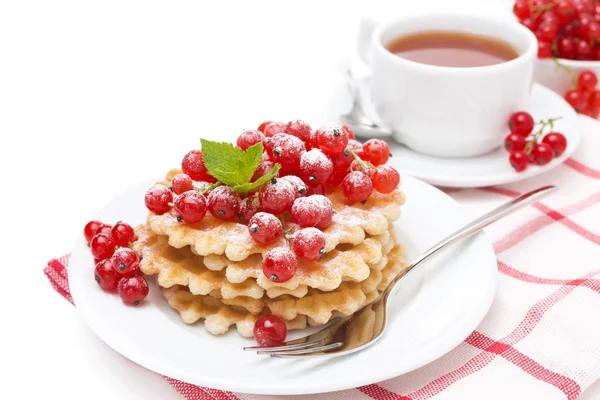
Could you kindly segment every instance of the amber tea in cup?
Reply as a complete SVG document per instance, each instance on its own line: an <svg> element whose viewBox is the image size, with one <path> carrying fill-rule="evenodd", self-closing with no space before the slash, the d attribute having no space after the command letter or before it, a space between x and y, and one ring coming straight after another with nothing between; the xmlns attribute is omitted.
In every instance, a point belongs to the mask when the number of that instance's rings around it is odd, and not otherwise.
<svg viewBox="0 0 600 400"><path fill-rule="evenodd" d="M426 31L401 36L392 40L385 46L388 51L404 59L425 64L448 67L480 67L498 64L518 58L519 54L511 45L500 39L471 33L447 31Z"/></svg>

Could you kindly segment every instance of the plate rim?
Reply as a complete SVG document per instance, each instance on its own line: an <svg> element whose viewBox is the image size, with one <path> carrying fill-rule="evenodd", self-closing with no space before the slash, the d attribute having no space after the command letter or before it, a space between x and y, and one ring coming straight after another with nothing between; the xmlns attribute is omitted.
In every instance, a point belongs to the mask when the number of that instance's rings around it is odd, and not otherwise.
<svg viewBox="0 0 600 400"><path fill-rule="evenodd" d="M329 382L326 390L321 383L314 385L303 385L301 390L289 390L285 387L275 386L267 386L258 382L254 385L237 382L223 378L213 378L195 377L194 382L190 382L177 371L168 365L157 365L149 359L141 357L135 357L138 353L131 357L124 341L120 342L108 339L98 332L104 331L96 326L97 319L90 318L91 313L84 312L87 306L76 307L76 313L81 318L97 337L122 356L143 367L156 373L196 385L209 387L221 390L251 394L264 395L302 395L332 392L351 389L361 386L376 383L400 376L426 365L445 355L463 342L470 333L479 326L487 314L494 300L498 284L498 273L496 267L490 275L489 288L485 291L486 297L479 302L477 308L472 311L471 324L467 324L456 335L456 340L444 340L439 352L423 358L420 362L414 363L401 372L387 368L382 370L376 382L370 378L354 377L351 383L344 381ZM404 175L403 179L413 180L416 184L425 185L450 201L460 215L460 219L465 219L465 214L460 204L446 193L434 186L420 179L410 175ZM486 253L491 257L495 267L497 258L491 242L482 230L472 238L480 237ZM152 185L157 180L150 180L131 186L117 195L94 215L101 213L115 198L125 195L139 186L145 186ZM71 288L71 294L75 304L85 296L79 292L85 289L74 284ZM72 253L79 253L78 246L83 245L84 237L79 237L74 246ZM70 278L74 270L72 266L66 270Z"/></svg>

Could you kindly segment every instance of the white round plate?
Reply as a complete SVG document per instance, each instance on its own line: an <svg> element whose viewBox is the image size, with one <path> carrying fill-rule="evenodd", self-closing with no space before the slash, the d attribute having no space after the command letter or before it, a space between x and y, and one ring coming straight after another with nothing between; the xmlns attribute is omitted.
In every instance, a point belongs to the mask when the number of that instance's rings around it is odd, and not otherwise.
<svg viewBox="0 0 600 400"><path fill-rule="evenodd" d="M492 246L484 235L480 233L444 252L409 275L393 300L389 329L381 340L368 349L348 356L297 360L271 358L243 351L241 347L255 343L250 339L243 338L233 329L226 335L218 337L208 334L200 323L189 326L181 321L177 312L170 308L156 285L152 284L149 297L138 307L124 306L117 295L103 292L93 279L93 259L83 237L78 240L73 249L69 269L69 283L77 311L95 333L112 348L131 360L155 372L198 385L244 393L283 395L316 393L347 389L388 379L418 368L440 357L462 342L480 324L492 302L497 284L497 265ZM458 204L443 192L415 178L404 176L402 187L408 197L401 218L395 225L399 241L405 245L410 260L465 222ZM115 198L94 219L112 223L120 219L136 225L145 221L146 212L143 202L144 193L152 182L138 186Z"/></svg>
<svg viewBox="0 0 600 400"><path fill-rule="evenodd" d="M508 153L501 147L494 151L481 156L466 158L446 158L426 155L394 142L390 137L388 141L393 156L388 163L404 172L438 186L451 187L478 187L498 185L524 180L551 170L566 160L575 150L581 140L581 129L579 119L576 113L561 96L547 88L538 84L534 84L529 102L525 110L531 113L535 120L563 117L555 123L555 130L564 134L568 141L568 147L562 155L543 167L530 165L523 173L515 172L508 162ZM331 123L339 122L339 116L349 111L353 102L347 87L339 85L325 119ZM373 122L380 123L370 100L370 91L369 76L356 80L363 101L364 111Z"/></svg>

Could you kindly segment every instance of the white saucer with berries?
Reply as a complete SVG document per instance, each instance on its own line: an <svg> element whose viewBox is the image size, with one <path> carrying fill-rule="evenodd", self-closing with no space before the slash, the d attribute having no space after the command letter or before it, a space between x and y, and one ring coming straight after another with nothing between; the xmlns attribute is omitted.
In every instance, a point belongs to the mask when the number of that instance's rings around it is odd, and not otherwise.
<svg viewBox="0 0 600 400"><path fill-rule="evenodd" d="M137 240L131 227L146 222L147 211L143 205L148 189L155 181L141 183L113 199L94 219L111 225L89 224L73 248L69 268L69 283L77 312L100 338L116 351L138 364L163 375L202 386L237 392L276 395L308 394L341 390L381 381L412 371L444 355L462 342L480 323L491 306L497 285L497 265L492 245L482 232L436 256L406 278L391 305L388 331L378 343L361 352L347 356L298 360L271 358L243 351L242 347L255 344L252 339L242 337L233 329L221 336L213 336L198 323L188 326L166 301L154 279L141 275L137 266L139 260L126 245ZM394 223L398 241L406 248L409 262L432 245L466 222L459 205L450 197L427 183L403 173L400 186L407 198L400 219ZM310 329L290 332L288 340L311 333ZM212 215L221 215L218 210L209 210ZM95 266L94 257L101 261ZM115 251L115 246L124 246Z"/></svg>
<svg viewBox="0 0 600 400"><path fill-rule="evenodd" d="M564 162L576 149L581 139L581 131L580 122L575 111L560 95L541 85L533 84L530 99L524 110L516 110L507 122L505 143L499 143L499 149L480 156L465 158L446 158L427 155L415 151L394 141L391 137L382 139L388 141L393 156L388 163L400 170L437 186L465 188L499 185L524 180L544 173ZM348 112L353 104L349 90L340 84L325 118L329 122L339 121L339 116ZM369 77L357 79L357 86L361 95L364 111L371 120L378 123L378 118L370 101L370 92Z"/></svg>

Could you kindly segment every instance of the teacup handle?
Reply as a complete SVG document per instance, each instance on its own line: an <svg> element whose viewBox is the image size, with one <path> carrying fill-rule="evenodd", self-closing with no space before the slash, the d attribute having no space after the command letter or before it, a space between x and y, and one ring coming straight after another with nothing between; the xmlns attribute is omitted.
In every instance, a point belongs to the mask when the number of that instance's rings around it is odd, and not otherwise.
<svg viewBox="0 0 600 400"><path fill-rule="evenodd" d="M376 28L380 23L380 21L370 16L363 16L363 17L360 23L358 37L358 53L361 60L366 64L370 66L371 64L371 57L372 35Z"/></svg>

